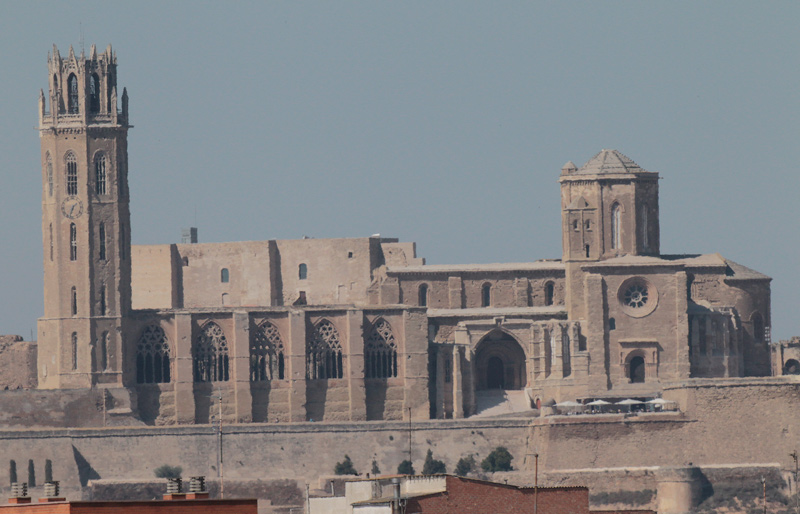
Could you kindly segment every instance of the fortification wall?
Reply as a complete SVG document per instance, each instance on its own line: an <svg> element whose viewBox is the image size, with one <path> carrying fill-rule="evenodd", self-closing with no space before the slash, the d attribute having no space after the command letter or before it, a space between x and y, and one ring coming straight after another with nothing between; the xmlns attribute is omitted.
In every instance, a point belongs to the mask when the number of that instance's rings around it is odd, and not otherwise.
<svg viewBox="0 0 800 514"><path fill-rule="evenodd" d="M12 335L0 335L0 390L11 389L29 389L37 387L37 344L33 342L24 342L20 336Z"/></svg>
<svg viewBox="0 0 800 514"><path fill-rule="evenodd" d="M695 465L699 467L757 465L770 462L789 466L789 455L800 439L800 379L783 378L698 380L667 386L664 396L678 401L683 412L622 415L553 416L533 419L455 420L434 420L410 424L414 468L420 470L428 448L452 471L460 458L473 453L479 463L496 446L506 446L514 457L515 483L533 484L534 454L538 452L540 476L558 476L588 469ZM81 498L81 489L92 479L153 480L153 470L164 464L183 466L185 476L217 474L217 432L211 425L90 429L7 429L0 432L4 458L16 460L21 478L27 462L33 460L37 476L42 477L45 460L52 460L54 478L63 481L68 498ZM373 458L383 473L392 473L408 455L409 426L406 421L349 423L244 424L223 426L222 445L225 477L238 480L281 478L314 482L319 476L330 474L335 464L349 454L358 472L371 472ZM82 412L95 423L103 413L90 407L91 395L69 392L58 393L62 403L53 403L56 395L42 394L41 404L30 403L33 391L10 391L0 395L0 407L6 427L20 420L20 412L42 417L36 423L88 422L44 412L64 410L73 394ZM593 482L613 484L600 491L651 489L647 473L626 488L603 477ZM0 485L8 482L6 463L0 463Z"/></svg>

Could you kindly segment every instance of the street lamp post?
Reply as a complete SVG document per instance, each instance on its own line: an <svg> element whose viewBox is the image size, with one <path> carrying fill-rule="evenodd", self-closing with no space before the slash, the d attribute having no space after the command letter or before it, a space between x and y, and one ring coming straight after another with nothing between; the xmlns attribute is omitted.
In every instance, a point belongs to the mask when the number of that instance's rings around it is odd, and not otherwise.
<svg viewBox="0 0 800 514"><path fill-rule="evenodd" d="M789 456L793 458L795 466L794 475L794 493L796 502L796 514L800 514L800 494L798 494L798 453L795 449Z"/></svg>

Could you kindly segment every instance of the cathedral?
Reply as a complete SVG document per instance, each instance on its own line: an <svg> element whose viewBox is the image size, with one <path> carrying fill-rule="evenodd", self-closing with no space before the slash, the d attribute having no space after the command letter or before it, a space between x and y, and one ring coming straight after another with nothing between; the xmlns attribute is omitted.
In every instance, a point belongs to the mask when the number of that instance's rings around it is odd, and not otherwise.
<svg viewBox="0 0 800 514"><path fill-rule="evenodd" d="M561 186L562 258L521 263L428 266L416 253L414 243L383 237L198 243L195 229L188 230L181 244L130 246L127 132L131 127L127 91L118 92L117 59L110 46L102 53L93 46L88 54L61 56L55 46L48 60L48 91L39 97L39 131L41 140L44 313L38 322L38 387L44 389L103 388L146 423L155 425L208 423L217 410L230 423L464 418L478 414L481 396L493 391L517 392L534 409L553 401L659 397L665 384L700 377L770 376L770 278L717 254L664 255L660 250L658 173L647 171L617 150L602 150L580 167L570 162L553 175Z"/></svg>

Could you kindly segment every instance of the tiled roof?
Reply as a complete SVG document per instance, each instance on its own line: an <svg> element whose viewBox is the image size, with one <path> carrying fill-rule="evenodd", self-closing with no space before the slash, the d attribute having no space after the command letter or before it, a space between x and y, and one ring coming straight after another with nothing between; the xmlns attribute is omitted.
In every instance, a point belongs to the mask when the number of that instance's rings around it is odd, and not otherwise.
<svg viewBox="0 0 800 514"><path fill-rule="evenodd" d="M646 171L629 158L617 150L611 150L603 149L574 173L581 174L608 174L631 173L640 173Z"/></svg>

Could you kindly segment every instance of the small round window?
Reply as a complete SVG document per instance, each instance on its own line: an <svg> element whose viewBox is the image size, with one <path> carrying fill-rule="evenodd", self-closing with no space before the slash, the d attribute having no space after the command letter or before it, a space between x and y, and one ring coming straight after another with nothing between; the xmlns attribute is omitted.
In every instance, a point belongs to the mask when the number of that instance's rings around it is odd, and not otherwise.
<svg viewBox="0 0 800 514"><path fill-rule="evenodd" d="M643 317L654 311L657 305L658 297L658 293L655 287L652 283L641 277L633 277L624 281L621 285L618 291L618 299L623 311L628 315L632 317Z"/></svg>

